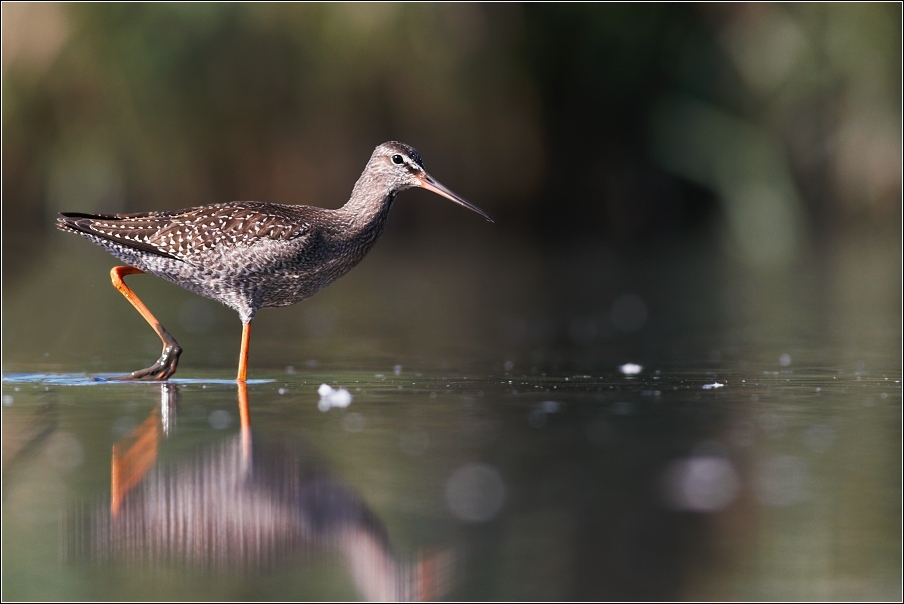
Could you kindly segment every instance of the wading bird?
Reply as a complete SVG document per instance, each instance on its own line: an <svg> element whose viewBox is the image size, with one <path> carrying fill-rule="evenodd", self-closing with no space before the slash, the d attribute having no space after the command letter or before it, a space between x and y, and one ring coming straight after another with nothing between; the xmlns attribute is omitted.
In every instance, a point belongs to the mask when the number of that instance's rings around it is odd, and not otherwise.
<svg viewBox="0 0 904 604"><path fill-rule="evenodd" d="M427 173L416 149L394 140L377 146L345 205L337 210L256 202L222 203L176 211L99 215L63 212L56 225L62 230L75 232L101 246L128 265L115 267L110 273L113 283L154 329L163 342L163 354L153 365L119 378L135 380L166 380L175 373L182 349L123 280L126 275L145 273L155 275L200 295L216 300L238 311L243 327L237 382L246 382L251 321L260 308L293 305L316 294L360 262L382 233L397 193L413 187L424 188L478 213L492 223L491 216L438 183Z"/></svg>

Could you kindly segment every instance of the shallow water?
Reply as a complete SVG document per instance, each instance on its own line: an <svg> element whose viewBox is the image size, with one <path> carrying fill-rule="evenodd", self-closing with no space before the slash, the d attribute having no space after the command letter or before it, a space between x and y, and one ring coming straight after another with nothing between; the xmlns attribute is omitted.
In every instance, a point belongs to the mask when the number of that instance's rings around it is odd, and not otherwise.
<svg viewBox="0 0 904 604"><path fill-rule="evenodd" d="M467 374L388 366L384 372L350 371L271 373L248 385L252 447L242 455L237 387L226 378L176 380L173 385L102 383L90 375L10 373L3 378L5 599L318 599L432 597L456 599L685 598L891 598L899 587L900 421L901 380L894 367L825 364L800 366L786 353L770 363L709 362L704 371L663 363L626 376L617 366L586 374L505 371ZM133 438L149 421L159 442L150 468L124 496L122 512L111 514L111 447ZM321 411L317 391L322 382L352 393L350 406ZM201 482L218 494L191 498ZM153 538L168 531L183 537Z"/></svg>
<svg viewBox="0 0 904 604"><path fill-rule="evenodd" d="M233 383L240 328L233 312L152 278L135 278L133 287L186 349L172 385L112 382L108 378L150 364L160 352L159 340L108 284L109 257L63 237L39 272L3 292L3 595L10 600L153 599L505 599L510 600L901 599L901 335L899 250L857 241L812 265L773 274L746 270L706 254L631 263L593 247L554 257L508 243L422 242L423 255L379 246L362 267L309 301L288 309L266 310L255 319L247 393ZM348 391L352 401L319 396L321 384ZM240 403L247 397L248 421L243 425Z"/></svg>

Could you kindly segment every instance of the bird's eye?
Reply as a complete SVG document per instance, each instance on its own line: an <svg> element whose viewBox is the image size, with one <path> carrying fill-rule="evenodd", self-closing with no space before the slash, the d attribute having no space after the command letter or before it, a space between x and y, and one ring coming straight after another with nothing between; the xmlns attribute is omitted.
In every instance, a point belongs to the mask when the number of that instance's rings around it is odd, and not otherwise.
<svg viewBox="0 0 904 604"><path fill-rule="evenodd" d="M404 160L402 156L398 154L394 154L391 159L394 164L400 165L404 163Z"/></svg>

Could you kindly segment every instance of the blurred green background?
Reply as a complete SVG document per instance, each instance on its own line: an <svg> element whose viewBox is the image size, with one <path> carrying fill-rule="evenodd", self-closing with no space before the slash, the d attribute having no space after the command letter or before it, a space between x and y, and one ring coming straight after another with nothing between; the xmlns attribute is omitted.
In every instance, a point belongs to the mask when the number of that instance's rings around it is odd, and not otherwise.
<svg viewBox="0 0 904 604"><path fill-rule="evenodd" d="M75 325L99 320L82 302L132 313L112 291L96 294L113 259L53 227L58 211L121 212L171 209L243 199L337 207L343 203L375 144L394 138L416 146L435 177L498 218L495 229L422 192L404 194L369 271L323 304L274 321L274 334L307 312L307 336L367 333L376 322L417 323L414 333L491 335L502 341L579 344L605 339L620 294L639 294L647 329L676 333L698 330L739 309L785 307L789 288L814 301L845 272L863 273L870 309L850 299L849 284L838 285L840 305L872 319L899 306L901 193L901 11L895 4L549 6L545 5L49 4L3 3L3 360L34 361L72 332L66 349L106 351L111 334ZM144 279L144 295L174 300L181 323L205 333L231 321L228 312ZM740 272L772 280L748 288L756 300L743 304L712 298L705 289ZM385 316L399 304L417 307L414 318Z"/></svg>
<svg viewBox="0 0 904 604"><path fill-rule="evenodd" d="M594 6L366 5L71 5L11 3L3 9L4 278L14 284L47 237L54 213L60 210L110 212L167 209L241 198L333 206L343 203L373 146L387 139L406 140L421 150L428 166L524 237L550 244L584 236L646 251L723 228L742 257L759 264L787 263L840 232L859 226L881 236L896 236L900 204L901 13L895 4L837 5ZM399 212L409 233L436 213L407 203L415 209ZM462 226L443 215L430 228Z"/></svg>
<svg viewBox="0 0 904 604"><path fill-rule="evenodd" d="M253 393L255 410L281 409L271 420L311 432L318 448L389 517L406 485L446 479L440 466L492 456L533 514L512 522L468 527L469 540L482 544L461 597L700 599L840 599L900 596L901 162L901 5L893 4L516 5L432 4L4 4L2 8L2 356L4 373L126 372L145 366L160 354L159 339L110 285L108 270L119 262L94 244L54 229L55 213L169 210L237 199L340 207L376 145L392 138L415 146L436 179L496 217L496 225L424 191L402 193L382 240L356 270L304 304L261 312L254 321L249 377L289 380L297 398L283 410L269 384ZM809 460L806 435L827 429L837 444L819 462L810 503L759 504L745 474L739 501L724 514L661 516L655 486L661 467L705 437L727 442L740 470L778 452ZM373 447L357 448L318 428L314 382L361 379L394 374L393 366L424 374L448 391L447 375L487 392L481 407L502 435L495 445L469 445L457 399L431 407L425 391L397 401L394 384L382 394L387 428L366 432ZM233 377L241 329L234 311L157 279L135 276L130 284L185 348L178 377ZM109 448L106 397L119 403L119 390L55 389L78 431L103 459ZM435 446L420 472L382 455L398 428L425 409ZM575 389L554 444L525 420L555 387ZM41 383L28 399L16 385L4 414L4 443L25 437L16 415L43 404ZM504 565L525 591L487 590ZM15 512L58 501L36 491L13 500ZM562 589L517 556L531 547ZM644 365L643 385L616 372L629 360ZM57 514L42 519L54 555ZM548 562L548 551L573 552L574 561ZM612 565L597 565L599 548L611 548ZM730 384L719 392L700 389L715 378ZM593 377L593 393L567 381ZM357 393L354 413L374 413ZM104 458L92 471L104 481L109 475ZM561 486L571 482L591 485L592 493ZM19 561L37 574L52 566ZM611 468L624 468L624 485L612 478ZM624 516L599 512L603 504L625 511ZM662 560L660 572L646 572L649 560ZM587 453L603 441L611 454ZM684 552L709 551L705 563Z"/></svg>

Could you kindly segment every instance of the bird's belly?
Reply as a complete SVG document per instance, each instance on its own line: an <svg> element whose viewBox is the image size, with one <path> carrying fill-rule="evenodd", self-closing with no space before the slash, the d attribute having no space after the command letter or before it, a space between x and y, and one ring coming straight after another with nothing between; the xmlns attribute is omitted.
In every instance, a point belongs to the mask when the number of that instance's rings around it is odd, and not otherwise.
<svg viewBox="0 0 904 604"><path fill-rule="evenodd" d="M300 249L295 248L286 242L275 242L222 249L207 249L182 260L142 253L101 240L109 251L128 264L180 286L199 295L221 302L237 311L243 321L250 321L260 308L287 306L300 302L312 296L349 271L364 255L356 253L348 254L324 245Z"/></svg>
<svg viewBox="0 0 904 604"><path fill-rule="evenodd" d="M295 253L275 254L270 250L261 251L252 246L241 255L231 254L229 260L220 263L221 270L211 275L210 284L206 289L217 294L199 293L218 299L235 308L237 303L256 312L259 308L287 306L298 303L314 295L350 270L354 264L340 254L333 255L322 249L316 254ZM236 302L230 301L237 297Z"/></svg>
<svg viewBox="0 0 904 604"><path fill-rule="evenodd" d="M260 261L251 250L229 250L228 255L211 249L183 260L138 252L124 246L112 245L101 239L112 254L124 262L149 274L159 277L194 293L217 301L230 307L238 312L243 322L250 321L261 305L254 300L260 297L260 292L273 287L265 271L256 270L255 266L261 266Z"/></svg>
<svg viewBox="0 0 904 604"><path fill-rule="evenodd" d="M280 256L279 261L271 261L265 264L263 269L256 271L253 277L254 286L253 299L257 308L286 306L297 303L314 295L345 274L358 263L366 251L355 246L333 245L321 240L308 240L307 244Z"/></svg>
<svg viewBox="0 0 904 604"><path fill-rule="evenodd" d="M304 271L294 270L290 267L278 274L263 276L255 292L255 298L260 307L276 307L292 305L308 298L317 293L345 274L351 267L339 262L320 263L316 268Z"/></svg>

